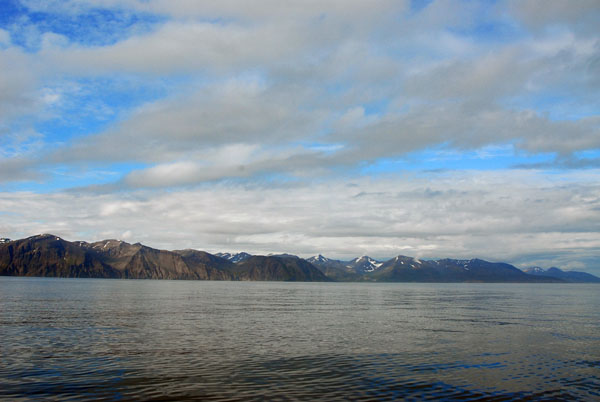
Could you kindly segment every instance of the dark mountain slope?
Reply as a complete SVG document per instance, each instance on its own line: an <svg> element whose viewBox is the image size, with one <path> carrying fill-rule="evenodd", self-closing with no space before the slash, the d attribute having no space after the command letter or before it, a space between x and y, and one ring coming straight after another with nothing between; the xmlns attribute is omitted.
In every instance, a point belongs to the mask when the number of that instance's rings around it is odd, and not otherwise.
<svg viewBox="0 0 600 402"><path fill-rule="evenodd" d="M420 260L404 256L399 256L384 263L379 269L368 276L374 280L381 281L404 282L561 282L561 279L536 277L525 273L512 265L504 263L493 263L478 259L464 260L445 259L434 261Z"/></svg>
<svg viewBox="0 0 600 402"><path fill-rule="evenodd" d="M328 277L337 281L358 281L362 280L362 275L356 273L354 269L350 266L348 266L348 262L330 259L320 255L308 258L307 261L316 267Z"/></svg>
<svg viewBox="0 0 600 402"><path fill-rule="evenodd" d="M226 259L206 252L189 249L184 250L175 250L174 252L181 256L183 260L189 267L193 267L197 272L202 274L200 279L217 280L232 280L231 275L224 270L231 266L232 262Z"/></svg>
<svg viewBox="0 0 600 402"><path fill-rule="evenodd" d="M53 235L46 234L6 243L0 245L0 274L10 276L35 276L117 278L121 277L120 272L104 262L102 255L98 253L83 242L73 243L63 240Z"/></svg>
<svg viewBox="0 0 600 402"><path fill-rule="evenodd" d="M230 275L218 269L224 264L230 264L229 262L203 252L185 251L178 253L155 249L138 244L132 244L115 240L106 240L94 243L76 242L69 242L52 235L41 235L0 245L0 274L14 276L86 277L107 278L164 279L230 279Z"/></svg>
<svg viewBox="0 0 600 402"><path fill-rule="evenodd" d="M159 279L220 280L275 280L298 281L325 281L330 280L308 262L297 257L252 257L235 265L226 259L202 251L192 250L169 251L156 249L139 244L131 244L116 240L105 240L93 243L66 241L53 235L38 235L26 239L0 244L0 275L13 276L89 277L104 278Z"/></svg>
<svg viewBox="0 0 600 402"><path fill-rule="evenodd" d="M307 261L297 257L261 256L252 256L236 264L226 268L227 272L231 273L234 280L278 281L331 281L321 271Z"/></svg>
<svg viewBox="0 0 600 402"><path fill-rule="evenodd" d="M90 244L89 247L103 256L104 262L118 270L121 278L140 279L198 279L202 280L215 279L223 279L222 273L215 267L210 266L212 259L207 257L208 253L199 252L195 253L186 251L174 252L147 247L138 243L132 244L116 240L105 240ZM218 257L210 256L217 260Z"/></svg>

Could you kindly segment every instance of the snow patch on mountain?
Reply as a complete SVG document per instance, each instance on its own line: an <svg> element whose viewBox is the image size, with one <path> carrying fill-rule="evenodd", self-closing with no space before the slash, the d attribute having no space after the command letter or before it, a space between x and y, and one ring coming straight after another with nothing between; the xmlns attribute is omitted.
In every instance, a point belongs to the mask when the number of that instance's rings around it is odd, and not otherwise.
<svg viewBox="0 0 600 402"><path fill-rule="evenodd" d="M323 256L324 255L319 254L318 256L313 256L307 259L308 262L313 263L326 263L330 261L332 261L328 258Z"/></svg>
<svg viewBox="0 0 600 402"><path fill-rule="evenodd" d="M362 272L367 273L375 271L380 268L384 263L373 259L368 256L364 255L354 259L350 261L347 267Z"/></svg>
<svg viewBox="0 0 600 402"><path fill-rule="evenodd" d="M252 255L248 253L244 252L241 252L237 253L216 253L215 255L219 257L224 258L234 263L237 263L245 260L251 257Z"/></svg>

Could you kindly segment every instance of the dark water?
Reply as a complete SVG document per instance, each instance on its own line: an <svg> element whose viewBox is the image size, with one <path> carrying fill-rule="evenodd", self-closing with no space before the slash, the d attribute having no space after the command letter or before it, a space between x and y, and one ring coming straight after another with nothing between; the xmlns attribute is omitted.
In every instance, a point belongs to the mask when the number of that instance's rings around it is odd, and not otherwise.
<svg viewBox="0 0 600 402"><path fill-rule="evenodd" d="M254 400L263 399L292 400L398 400L444 399L449 400L600 400L600 285L516 284L339 284L58 279L0 277L0 400Z"/></svg>

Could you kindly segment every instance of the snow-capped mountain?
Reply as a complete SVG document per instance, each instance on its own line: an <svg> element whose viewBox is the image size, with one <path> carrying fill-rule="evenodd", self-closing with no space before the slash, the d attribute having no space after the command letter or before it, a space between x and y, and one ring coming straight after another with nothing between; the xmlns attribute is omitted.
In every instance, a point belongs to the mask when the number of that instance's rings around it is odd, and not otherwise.
<svg viewBox="0 0 600 402"><path fill-rule="evenodd" d="M366 273L375 271L379 269L384 263L376 260L375 260L370 257L365 255L354 259L348 262L347 267L354 269L358 273Z"/></svg>
<svg viewBox="0 0 600 402"><path fill-rule="evenodd" d="M332 260L320 254L317 256L313 256L307 259L307 261L313 264L325 264L334 260Z"/></svg>
<svg viewBox="0 0 600 402"><path fill-rule="evenodd" d="M319 255L308 258L307 261L323 270L328 274L339 280L338 276L348 278L356 275L360 275L377 271L383 264L383 262L375 260L368 256L361 256L349 261L345 261L330 259L320 254Z"/></svg>
<svg viewBox="0 0 600 402"><path fill-rule="evenodd" d="M238 253L216 253L215 255L219 257L224 258L234 263L237 263L245 260L251 257L252 257L252 255L248 253L244 252L240 252Z"/></svg>

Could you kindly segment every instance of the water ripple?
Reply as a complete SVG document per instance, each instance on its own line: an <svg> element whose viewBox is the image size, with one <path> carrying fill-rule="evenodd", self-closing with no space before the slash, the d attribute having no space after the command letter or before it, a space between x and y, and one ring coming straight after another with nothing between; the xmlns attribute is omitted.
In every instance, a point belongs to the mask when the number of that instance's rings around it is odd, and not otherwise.
<svg viewBox="0 0 600 402"><path fill-rule="evenodd" d="M600 396L600 346L596 340L600 321L596 288L572 294L557 284L533 289L524 287L432 285L273 284L123 281L0 280L0 400L121 400L169 401L174 400L455 400L459 401L564 400L598 400ZM407 309L393 309L391 305L404 305ZM560 297L564 311L554 301ZM492 298L484 297L492 289Z"/></svg>

